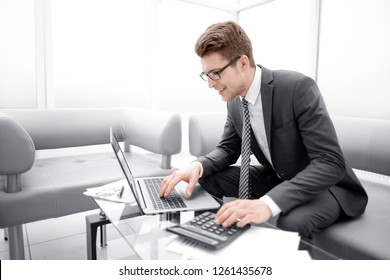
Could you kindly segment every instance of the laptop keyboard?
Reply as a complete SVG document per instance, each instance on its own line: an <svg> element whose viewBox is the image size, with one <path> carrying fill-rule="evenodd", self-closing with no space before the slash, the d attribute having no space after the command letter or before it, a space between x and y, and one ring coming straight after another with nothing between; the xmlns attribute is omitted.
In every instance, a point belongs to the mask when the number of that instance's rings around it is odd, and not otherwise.
<svg viewBox="0 0 390 280"><path fill-rule="evenodd" d="M161 198L159 195L160 190L162 181L162 178L146 178L148 179L144 179L154 207L159 210L171 209L182 208L186 208L187 206L179 195L177 191L174 189L169 196L165 198Z"/></svg>

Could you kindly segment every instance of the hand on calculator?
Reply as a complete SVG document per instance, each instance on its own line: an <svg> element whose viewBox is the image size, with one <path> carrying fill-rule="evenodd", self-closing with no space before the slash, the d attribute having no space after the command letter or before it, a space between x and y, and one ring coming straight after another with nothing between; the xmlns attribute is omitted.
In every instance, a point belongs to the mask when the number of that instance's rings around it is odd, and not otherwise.
<svg viewBox="0 0 390 280"><path fill-rule="evenodd" d="M172 227L166 229L169 231L185 237L205 245L210 248L214 249L218 249L227 245L244 232L249 229L250 225L246 225L245 227L239 228L236 225L226 228L220 225L217 225L214 220L215 216L215 213L209 212L205 212L195 217L190 221L186 223Z"/></svg>

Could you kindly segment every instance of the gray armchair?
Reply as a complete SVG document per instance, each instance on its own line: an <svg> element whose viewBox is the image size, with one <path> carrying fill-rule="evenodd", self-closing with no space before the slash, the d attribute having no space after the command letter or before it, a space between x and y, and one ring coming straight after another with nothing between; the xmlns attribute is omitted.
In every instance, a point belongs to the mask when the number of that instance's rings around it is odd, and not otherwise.
<svg viewBox="0 0 390 280"><path fill-rule="evenodd" d="M98 208L93 199L82 194L86 188L95 187L124 178L109 144L109 128L113 127L120 141L124 143L126 157L132 166L136 177L147 176L163 176L172 172L171 156L181 151L181 119L178 114L151 110L137 109L49 109L35 110L24 109L20 110L0 110L0 228L9 228L10 259L24 258L22 224L50 218L54 218ZM92 146L100 148L95 152L63 154L63 150L70 148ZM40 158L36 155L43 150L54 151L54 156ZM135 145L139 149L131 149Z"/></svg>

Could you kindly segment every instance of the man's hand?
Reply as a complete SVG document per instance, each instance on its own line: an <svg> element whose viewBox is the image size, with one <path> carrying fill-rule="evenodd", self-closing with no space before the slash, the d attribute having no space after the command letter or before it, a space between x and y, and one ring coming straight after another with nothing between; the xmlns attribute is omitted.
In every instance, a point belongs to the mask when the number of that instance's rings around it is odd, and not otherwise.
<svg viewBox="0 0 390 280"><path fill-rule="evenodd" d="M228 227L235 223L236 223L237 227L243 227L248 224L251 223L261 224L267 221L272 217L272 213L270 209L261 199L251 200L245 200L240 199L224 204L217 213L215 217L215 221L216 223L225 227Z"/></svg>
<svg viewBox="0 0 390 280"><path fill-rule="evenodd" d="M160 191L160 197L167 197L178 183L181 181L187 182L188 184L185 194L187 198L190 198L197 182L198 182L201 169L200 165L197 163L193 163L186 169L182 169L174 171L171 175L168 176L163 179Z"/></svg>

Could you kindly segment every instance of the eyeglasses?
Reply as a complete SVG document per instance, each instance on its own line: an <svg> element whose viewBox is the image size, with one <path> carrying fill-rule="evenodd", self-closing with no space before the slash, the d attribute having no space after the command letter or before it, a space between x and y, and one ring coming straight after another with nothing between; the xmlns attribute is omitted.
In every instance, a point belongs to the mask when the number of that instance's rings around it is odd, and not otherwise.
<svg viewBox="0 0 390 280"><path fill-rule="evenodd" d="M218 80L221 78L220 75L223 71L237 61L241 56L239 56L230 61L228 64L221 68L217 70L212 71L207 73L203 72L200 75L201 78L205 81L207 81L209 77L212 80Z"/></svg>

